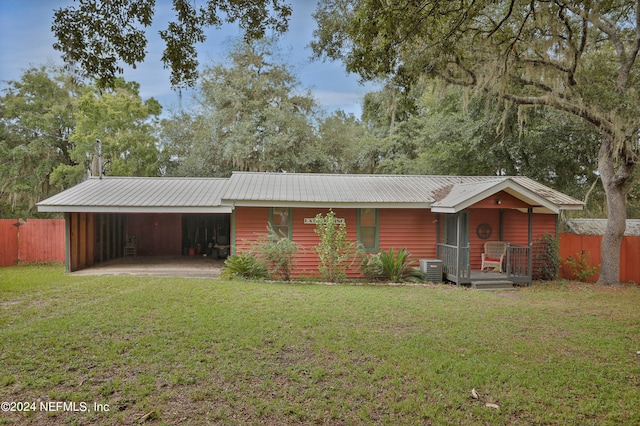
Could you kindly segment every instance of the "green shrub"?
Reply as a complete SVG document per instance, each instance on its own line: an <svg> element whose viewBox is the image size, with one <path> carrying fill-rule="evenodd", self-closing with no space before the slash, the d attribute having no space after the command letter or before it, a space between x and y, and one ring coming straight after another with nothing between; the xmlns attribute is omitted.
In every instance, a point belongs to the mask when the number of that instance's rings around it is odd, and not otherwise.
<svg viewBox="0 0 640 426"><path fill-rule="evenodd" d="M362 273L367 279L371 281L380 280L384 275L382 261L380 257L380 253L374 253L370 254L363 251L359 252L360 260L359 266Z"/></svg>
<svg viewBox="0 0 640 426"><path fill-rule="evenodd" d="M225 265L221 273L221 278L226 279L242 278L253 279L265 279L268 275L268 271L266 265L252 253L245 252L229 256L225 261Z"/></svg>
<svg viewBox="0 0 640 426"><path fill-rule="evenodd" d="M382 266L383 276L393 282L416 281L420 281L424 279L424 273L412 265L418 263L417 259L409 260L410 254L403 248L397 250L390 248L388 252L382 251L379 254Z"/></svg>
<svg viewBox="0 0 640 426"><path fill-rule="evenodd" d="M551 233L544 233L541 237L534 242L533 250L535 254L534 273L534 279L543 280L557 280L559 269L558 244L557 240Z"/></svg>
<svg viewBox="0 0 640 426"><path fill-rule="evenodd" d="M267 229L269 233L260 237L253 245L251 249L254 254L266 264L270 274L277 278L287 281L290 281L295 265L294 258L300 247L299 245L287 237L280 235L269 225Z"/></svg>

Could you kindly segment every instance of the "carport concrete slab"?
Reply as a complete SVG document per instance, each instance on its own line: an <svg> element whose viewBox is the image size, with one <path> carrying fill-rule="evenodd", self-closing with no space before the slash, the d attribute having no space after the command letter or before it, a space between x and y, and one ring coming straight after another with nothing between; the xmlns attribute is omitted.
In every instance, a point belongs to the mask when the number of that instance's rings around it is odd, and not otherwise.
<svg viewBox="0 0 640 426"><path fill-rule="evenodd" d="M222 268L224 264L224 260L215 260L205 257L185 257L133 257L121 258L102 263L77 271L70 273L74 275L86 276L97 275L151 276L184 277L209 278L217 278L220 274Z"/></svg>

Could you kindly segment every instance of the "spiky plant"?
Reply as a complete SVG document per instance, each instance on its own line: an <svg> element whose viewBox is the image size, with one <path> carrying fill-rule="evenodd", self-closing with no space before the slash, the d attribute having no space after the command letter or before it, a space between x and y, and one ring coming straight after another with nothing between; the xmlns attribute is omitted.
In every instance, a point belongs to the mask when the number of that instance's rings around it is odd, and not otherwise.
<svg viewBox="0 0 640 426"><path fill-rule="evenodd" d="M410 259L411 254L403 248L397 250L391 247L388 251L380 251L380 258L382 265L382 269L384 276L393 282L416 281L424 280L424 273L414 266L418 261L415 259Z"/></svg>

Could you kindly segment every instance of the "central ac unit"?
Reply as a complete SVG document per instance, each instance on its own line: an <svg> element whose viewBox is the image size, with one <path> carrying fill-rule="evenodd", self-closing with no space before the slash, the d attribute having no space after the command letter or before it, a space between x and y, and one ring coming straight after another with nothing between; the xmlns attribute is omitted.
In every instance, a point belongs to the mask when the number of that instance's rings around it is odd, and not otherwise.
<svg viewBox="0 0 640 426"><path fill-rule="evenodd" d="M443 264L442 260L436 259L420 259L420 269L426 276L426 280L435 283L439 283L443 282Z"/></svg>

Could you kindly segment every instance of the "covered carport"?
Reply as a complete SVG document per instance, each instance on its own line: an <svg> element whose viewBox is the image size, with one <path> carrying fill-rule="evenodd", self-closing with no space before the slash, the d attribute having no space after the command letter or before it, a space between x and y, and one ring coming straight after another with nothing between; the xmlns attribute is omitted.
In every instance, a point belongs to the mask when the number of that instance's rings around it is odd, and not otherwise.
<svg viewBox="0 0 640 426"><path fill-rule="evenodd" d="M221 197L228 179L202 178L160 178L105 177L91 179L38 203L38 211L63 213L65 218L66 269L71 272L129 256L136 258L207 257L212 260L225 256L229 253L230 229L232 206L221 205Z"/></svg>

